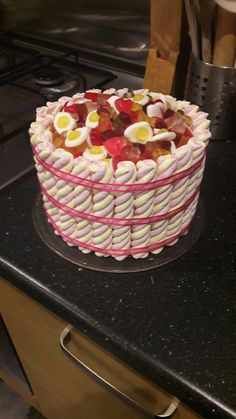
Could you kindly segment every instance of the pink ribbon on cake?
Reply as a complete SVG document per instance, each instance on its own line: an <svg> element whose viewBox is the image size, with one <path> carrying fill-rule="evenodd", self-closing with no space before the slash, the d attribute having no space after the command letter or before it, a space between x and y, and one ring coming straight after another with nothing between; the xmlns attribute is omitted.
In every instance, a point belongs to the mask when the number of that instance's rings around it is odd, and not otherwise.
<svg viewBox="0 0 236 419"><path fill-rule="evenodd" d="M188 176L201 166L205 159L205 155L189 168L185 170L175 174L169 177L151 182L138 184L119 184L98 182L94 181L71 174L59 169L54 168L53 166L42 160L36 150L35 146L32 145L33 151L36 158L39 164L52 174L57 177L66 181L92 189L100 190L108 192L141 192L155 189L159 187L174 183L175 182Z"/></svg>
<svg viewBox="0 0 236 419"><path fill-rule="evenodd" d="M82 242L77 239L72 238L64 234L60 228L56 224L48 214L48 219L49 221L60 236L67 242L75 246L83 247L84 248L95 252L99 252L108 255L122 256L126 255L137 254L145 252L150 252L156 250L161 247L163 247L170 244L188 231L190 226L192 219L189 224L182 229L181 232L176 235L162 241L147 246L125 249L120 249L102 248L95 246L91 244Z"/></svg>
<svg viewBox="0 0 236 419"><path fill-rule="evenodd" d="M179 213L185 210L192 202L198 193L200 188L199 186L190 197L186 201L183 205L167 213L144 218L139 217L131 218L118 218L106 217L95 215L90 213L82 212L63 204L49 194L48 193L41 183L40 184L41 190L47 197L49 201L62 210L66 213L71 215L71 216L89 220L95 222L103 223L108 225L117 226L142 225L155 223L155 222L172 218Z"/></svg>

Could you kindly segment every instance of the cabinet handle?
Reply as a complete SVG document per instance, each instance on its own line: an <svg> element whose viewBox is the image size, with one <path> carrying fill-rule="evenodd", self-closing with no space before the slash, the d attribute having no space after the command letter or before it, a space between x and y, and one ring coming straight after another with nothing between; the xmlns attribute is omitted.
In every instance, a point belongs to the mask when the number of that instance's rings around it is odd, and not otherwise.
<svg viewBox="0 0 236 419"><path fill-rule="evenodd" d="M150 417L155 418L170 418L176 410L179 404L179 400L174 397L171 402L169 406L165 409L163 413L156 415L145 408L132 398L131 398L121 391L115 387L110 383L75 356L66 346L70 339L70 333L73 328L71 325L68 325L62 332L60 336L60 345L62 349L66 356L87 373L97 380L97 382L102 385L114 394L128 403L137 409L141 411Z"/></svg>

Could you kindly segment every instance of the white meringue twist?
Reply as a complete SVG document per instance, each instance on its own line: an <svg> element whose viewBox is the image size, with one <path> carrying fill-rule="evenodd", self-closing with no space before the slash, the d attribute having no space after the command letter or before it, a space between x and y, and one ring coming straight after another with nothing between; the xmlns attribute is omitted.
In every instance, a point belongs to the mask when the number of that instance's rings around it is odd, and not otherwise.
<svg viewBox="0 0 236 419"><path fill-rule="evenodd" d="M114 208L114 195L110 192L99 190L93 190L92 209L92 213L95 215L105 217L112 217ZM99 247L106 249L106 248L110 249L112 246L112 226L98 222L93 222L93 245ZM96 182L111 183L113 182L113 172L110 165L107 161L99 161L91 164L90 168L91 172L91 180ZM94 253L98 256L106 256L104 253L96 252Z"/></svg>
<svg viewBox="0 0 236 419"><path fill-rule="evenodd" d="M168 213L170 208L171 196L171 192L173 188L172 183L167 185L158 187L155 191L153 213L153 215L160 215ZM177 162L175 157L170 155L165 156L160 156L157 161L157 180L161 180L172 176L175 171L177 166ZM166 231L168 224L168 220L161 220L152 224L150 236L150 244L154 244L164 240L166 235ZM159 253L164 249L161 247L151 252L155 254Z"/></svg>
<svg viewBox="0 0 236 419"><path fill-rule="evenodd" d="M34 157L38 178L43 187L50 196L55 196L57 192L57 188L56 186L57 180L53 174L49 171L44 168L38 161L36 157ZM53 163L52 155L55 149L52 143L45 141L40 141L36 146L36 150L41 160L45 162L50 165ZM51 202L49 200L45 194L43 194L43 198L44 206L49 216L56 222L59 216L59 209Z"/></svg>
<svg viewBox="0 0 236 419"><path fill-rule="evenodd" d="M178 208L185 204L188 197L188 192L189 176L185 176L185 177L178 181L174 183L173 187L171 192L170 211ZM192 153L193 149L190 143L176 149L174 155L175 153L176 161L177 165L174 174L184 171L191 167L192 163ZM169 220L168 224L165 238L167 239L178 234L181 230L182 224L182 220L183 212L181 212ZM170 243L174 245L174 242Z"/></svg>
<svg viewBox="0 0 236 419"><path fill-rule="evenodd" d="M57 178L56 187L57 191L55 196L58 202L70 208L74 208L75 205L73 193L74 185L66 180ZM63 209L59 208L59 219L56 224L62 230L63 234L72 238L75 238L77 234L77 225L76 218L67 213ZM53 165L54 169L58 169L67 173L71 173L73 166L73 158L72 154L62 149L58 148L52 154L53 161Z"/></svg>
<svg viewBox="0 0 236 419"><path fill-rule="evenodd" d="M132 218L134 214L134 194L131 192L121 193L117 192L114 201L114 218ZM136 177L136 166L133 162L129 161L123 161L125 162L120 162L114 176L115 180L113 181L117 184L125 184L123 183L131 184L135 183ZM126 249L130 248L131 242L131 226L113 226L113 236L112 249ZM114 256L116 259L121 261L127 257L127 255L122 256Z"/></svg>
<svg viewBox="0 0 236 419"><path fill-rule="evenodd" d="M79 211L82 212L90 213L92 209L92 190L81 185L74 185L73 193L74 199L74 208ZM81 242L88 243L92 243L92 234L93 236L92 224L89 220L85 219L77 218L76 223L77 221L77 239ZM79 157L74 160L74 166L72 170L73 174L81 178L90 179L90 173L89 162L83 157ZM84 253L90 253L90 250L82 247L78 248Z"/></svg>
<svg viewBox="0 0 236 419"><path fill-rule="evenodd" d="M139 192L134 194L134 217L144 218L152 216L153 213L155 189L154 189L143 192ZM157 171L157 167L156 163L152 160L146 160L137 162L137 172L136 183L143 183L154 182L156 179ZM144 247L148 245L150 240L151 224L145 225L136 225L132 226L131 241L131 247ZM148 252L143 253L133 254L133 258L144 258L148 256Z"/></svg>

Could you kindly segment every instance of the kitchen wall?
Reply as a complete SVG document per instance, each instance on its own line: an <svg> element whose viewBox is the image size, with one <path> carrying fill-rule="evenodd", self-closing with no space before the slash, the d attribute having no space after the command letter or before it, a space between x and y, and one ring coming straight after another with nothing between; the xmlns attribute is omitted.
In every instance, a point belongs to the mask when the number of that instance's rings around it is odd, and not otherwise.
<svg viewBox="0 0 236 419"><path fill-rule="evenodd" d="M99 51L114 56L118 56L141 64L145 63L147 50L149 41L149 0L137 0L133 1L123 0L68 0L25 0L21 1L15 0L0 0L0 16L2 28L16 30L46 38L46 39L77 46L94 51Z"/></svg>

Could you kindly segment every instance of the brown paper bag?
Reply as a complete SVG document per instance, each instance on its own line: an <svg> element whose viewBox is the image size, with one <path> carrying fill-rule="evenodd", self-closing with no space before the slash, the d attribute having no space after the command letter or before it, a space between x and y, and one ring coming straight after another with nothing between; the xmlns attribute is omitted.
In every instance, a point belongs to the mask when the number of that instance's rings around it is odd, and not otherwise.
<svg viewBox="0 0 236 419"><path fill-rule="evenodd" d="M144 83L144 87L159 92L166 94L171 92L180 46L181 20L182 16L182 0L151 0L151 23L150 27L151 39L151 45L148 54Z"/></svg>

